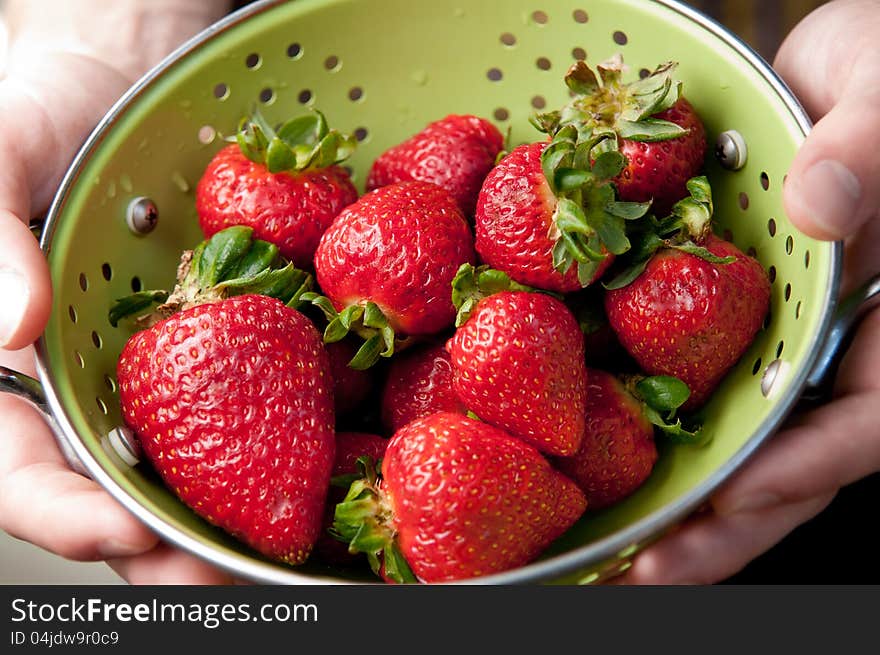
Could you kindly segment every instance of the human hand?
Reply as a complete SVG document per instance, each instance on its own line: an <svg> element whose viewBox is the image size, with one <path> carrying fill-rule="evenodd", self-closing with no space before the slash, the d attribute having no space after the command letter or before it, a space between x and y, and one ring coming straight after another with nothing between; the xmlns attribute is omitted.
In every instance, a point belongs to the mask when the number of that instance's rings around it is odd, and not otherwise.
<svg viewBox="0 0 880 655"><path fill-rule="evenodd" d="M876 420L876 408L880 402L880 385L876 373L880 364L880 312L875 311L863 320L837 375L833 402L794 418L728 483L711 498L708 511L694 517L636 557L630 570L615 582L626 584L709 584L728 578L775 544L795 528L823 510L841 487L880 470L880 428ZM880 7L875 0L837 0L817 9L792 31L777 55L775 66L817 123L790 168L783 194L789 219L803 232L817 239L845 239L843 296L880 270L880 152L875 146L880 123Z"/></svg>
<svg viewBox="0 0 880 655"><path fill-rule="evenodd" d="M13 39L5 78L0 78L0 159L4 163L0 189L0 364L34 377L33 342L43 330L51 307L51 286L46 262L28 226L29 219L44 212L76 150L110 105L153 63L190 35L220 17L227 8L224 0L203 0L199 3L146 0L89 0L89 7L63 0L8 1L5 12ZM229 576L184 553L168 547L93 481L69 470L48 427L31 407L11 395L0 394L0 415L4 429L0 436L0 529L63 557L79 560L106 560L131 583L230 583Z"/></svg>

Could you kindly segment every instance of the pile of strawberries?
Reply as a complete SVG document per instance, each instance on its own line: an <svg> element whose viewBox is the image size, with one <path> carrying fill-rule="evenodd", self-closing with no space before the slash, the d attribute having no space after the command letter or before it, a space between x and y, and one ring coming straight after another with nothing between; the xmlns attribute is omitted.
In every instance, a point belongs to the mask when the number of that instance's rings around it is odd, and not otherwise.
<svg viewBox="0 0 880 655"><path fill-rule="evenodd" d="M712 233L712 193L702 171L707 142L703 125L666 63L644 78L626 84L619 57L592 69L578 61L564 76L572 99L562 108L533 117L536 139L506 151L503 136L489 120L450 114L375 159L360 198L343 163L357 144L331 128L319 111L273 127L258 114L243 121L236 139L216 154L198 185L195 204L206 241L183 253L174 289L143 291L118 301L109 312L112 324L131 316L134 332L118 360L121 411L162 480L194 511L270 558L297 565L312 557L336 566L370 565L387 582L440 582L491 574L528 564L586 513L621 501L645 483L659 455L654 438L695 445L703 439L696 413L751 343L768 310L770 282L758 262Z"/></svg>

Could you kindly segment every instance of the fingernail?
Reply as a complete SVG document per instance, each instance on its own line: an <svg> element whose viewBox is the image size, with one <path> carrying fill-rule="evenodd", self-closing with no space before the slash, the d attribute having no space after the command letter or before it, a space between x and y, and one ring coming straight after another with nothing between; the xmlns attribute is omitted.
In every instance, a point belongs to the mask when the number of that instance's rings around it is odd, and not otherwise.
<svg viewBox="0 0 880 655"><path fill-rule="evenodd" d="M99 554L106 559L131 556L141 554L146 550L142 545L127 543L114 539L108 539L98 544L97 549Z"/></svg>
<svg viewBox="0 0 880 655"><path fill-rule="evenodd" d="M728 506L715 507L716 514L723 516L727 516L735 514L750 513L756 512L776 506L780 504L780 499L777 495L766 492L761 492L739 498L739 500Z"/></svg>
<svg viewBox="0 0 880 655"><path fill-rule="evenodd" d="M829 234L844 237L854 232L860 225L859 211L861 196L861 185L855 174L842 163L832 160L821 160L810 167L804 174L799 184L802 195L801 201L808 216L812 218L815 225Z"/></svg>
<svg viewBox="0 0 880 655"><path fill-rule="evenodd" d="M22 321L29 298L29 289L23 277L16 271L6 268L0 268L0 346L7 344L17 331Z"/></svg>

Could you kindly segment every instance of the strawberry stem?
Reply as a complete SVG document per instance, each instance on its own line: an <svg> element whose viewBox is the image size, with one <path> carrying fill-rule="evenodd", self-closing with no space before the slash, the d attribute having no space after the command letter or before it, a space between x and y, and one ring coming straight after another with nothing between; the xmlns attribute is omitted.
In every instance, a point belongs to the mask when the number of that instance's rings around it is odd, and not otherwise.
<svg viewBox="0 0 880 655"><path fill-rule="evenodd" d="M676 416L677 410L690 398L690 390L685 382L672 376L633 376L624 380L625 386L634 397L641 402L644 415L660 432L668 440L672 443L697 446L707 443L707 435L699 424L688 430Z"/></svg>
<svg viewBox="0 0 880 655"><path fill-rule="evenodd" d="M137 319L142 323L152 324L186 308L238 295L257 294L273 297L296 309L300 306L300 297L314 285L312 275L296 268L282 256L275 245L253 238L253 229L245 226L234 226L218 232L209 239L200 243L194 250L183 251L177 273L177 283L172 292L165 290L144 291L115 300L109 312L110 323L115 327L121 319L141 312L156 302L162 303L155 311Z"/></svg>
<svg viewBox="0 0 880 655"><path fill-rule="evenodd" d="M276 129L268 123L259 111L255 110L252 115L241 120L237 134L228 140L236 142L244 155L253 162L265 165L270 172L299 172L309 169L318 169L341 163L350 157L358 144L354 137L329 128L324 116L318 109L309 114L288 120Z"/></svg>
<svg viewBox="0 0 880 655"><path fill-rule="evenodd" d="M467 321L479 301L488 296L504 291L517 291L538 292L534 288L523 285L513 280L505 273L485 265L475 267L471 264L467 263L461 265L452 281L452 301L457 311L455 326L460 327ZM546 292L550 295L557 295Z"/></svg>
<svg viewBox="0 0 880 655"><path fill-rule="evenodd" d="M384 565L384 573L387 578L401 584L418 582L396 543L396 532L392 526L392 512L380 487L377 469L371 457L363 456L358 458L359 477L352 483L346 496L335 508L334 521L329 533L335 538L348 544L350 553L365 553L374 573L380 575Z"/></svg>
<svg viewBox="0 0 880 655"><path fill-rule="evenodd" d="M322 311L328 321L323 337L325 343L333 343L343 340L351 331L359 335L364 342L347 365L354 370L365 370L371 367L382 357L387 358L392 356L396 350L405 345L406 341L397 338L385 315L375 303L371 302L349 306L339 312L327 297L314 292L308 292L301 295L300 301L310 303Z"/></svg>

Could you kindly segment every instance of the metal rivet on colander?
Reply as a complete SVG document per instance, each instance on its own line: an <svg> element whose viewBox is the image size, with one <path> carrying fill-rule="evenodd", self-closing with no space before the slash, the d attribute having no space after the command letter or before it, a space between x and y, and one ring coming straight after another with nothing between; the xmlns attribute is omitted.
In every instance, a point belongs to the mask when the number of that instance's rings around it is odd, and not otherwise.
<svg viewBox="0 0 880 655"><path fill-rule="evenodd" d="M126 215L126 222L130 229L136 234L146 234L152 231L155 227L158 221L158 210L155 204L151 199L144 197L137 197L131 201L128 207Z"/></svg>
<svg viewBox="0 0 880 655"><path fill-rule="evenodd" d="M112 449L124 462L130 466L134 466L138 464L142 455L140 446L132 431L123 425L115 428L108 433L108 442Z"/></svg>
<svg viewBox="0 0 880 655"><path fill-rule="evenodd" d="M739 170L746 164L748 152L747 145L741 134L734 129L720 133L716 141L715 155L721 165L725 168L731 170Z"/></svg>
<svg viewBox="0 0 880 655"><path fill-rule="evenodd" d="M768 399L775 395L776 391L782 387L788 375L787 375L790 368L790 364L784 360L776 359L769 364L765 369L761 381L761 390L763 395Z"/></svg>

